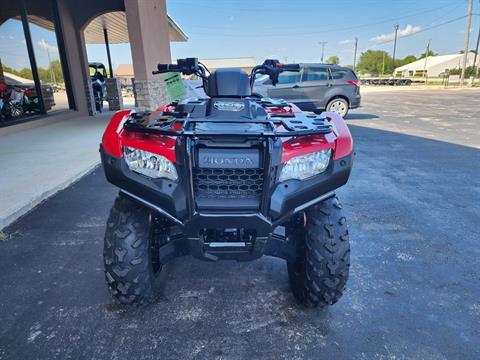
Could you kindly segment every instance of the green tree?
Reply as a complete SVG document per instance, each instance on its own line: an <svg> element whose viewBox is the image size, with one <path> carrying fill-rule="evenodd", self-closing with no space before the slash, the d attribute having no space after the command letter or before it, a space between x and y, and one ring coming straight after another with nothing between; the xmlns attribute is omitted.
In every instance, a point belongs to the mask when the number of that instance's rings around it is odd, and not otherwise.
<svg viewBox="0 0 480 360"><path fill-rule="evenodd" d="M332 56L331 56L327 59L326 63L329 64L335 64L335 65L339 64L340 61L338 56L334 55Z"/></svg>
<svg viewBox="0 0 480 360"><path fill-rule="evenodd" d="M64 82L64 80L62 68L61 64L59 60L55 60L50 63L50 67L51 67L54 74L57 82L62 83Z"/></svg>
<svg viewBox="0 0 480 360"><path fill-rule="evenodd" d="M33 77L32 72L30 68L24 68L19 71L18 72L18 76L28 79L34 80L33 79Z"/></svg>
<svg viewBox="0 0 480 360"><path fill-rule="evenodd" d="M410 63L415 61L418 59L413 55L409 55L402 59L396 59L395 63L395 67L399 67Z"/></svg>
<svg viewBox="0 0 480 360"><path fill-rule="evenodd" d="M363 74L367 73L374 76L382 74L382 69L384 74L388 74L393 72L392 65L392 59L387 52L378 50L368 50L361 53L357 67L358 71Z"/></svg>
<svg viewBox="0 0 480 360"><path fill-rule="evenodd" d="M436 53L431 50L428 51L428 56L436 56L439 54L437 53ZM426 56L426 52L423 52L419 57L418 59L425 58Z"/></svg>
<svg viewBox="0 0 480 360"><path fill-rule="evenodd" d="M469 78L471 76L476 76L476 70L474 66L467 66L465 70L465 78ZM452 68L454 69L449 69L449 75L460 75L461 73L461 69L459 68Z"/></svg>

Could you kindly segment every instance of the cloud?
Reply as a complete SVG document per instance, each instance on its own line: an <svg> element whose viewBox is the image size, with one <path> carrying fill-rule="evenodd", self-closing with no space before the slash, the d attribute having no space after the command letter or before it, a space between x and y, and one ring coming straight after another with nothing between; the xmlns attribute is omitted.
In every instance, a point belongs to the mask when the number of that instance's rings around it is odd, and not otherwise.
<svg viewBox="0 0 480 360"><path fill-rule="evenodd" d="M398 30L398 38L414 34L422 30L423 29L419 26L413 26L409 24L403 29ZM384 42L394 40L395 34L395 32L391 32L393 33L382 34L371 38L370 41L377 42Z"/></svg>
<svg viewBox="0 0 480 360"><path fill-rule="evenodd" d="M354 42L352 41L354 40L348 39L344 39L346 40L342 40L337 43L340 45L346 45Z"/></svg>
<svg viewBox="0 0 480 360"><path fill-rule="evenodd" d="M50 44L43 39L42 39L36 43L42 48L50 52L58 52L58 48L57 47Z"/></svg>

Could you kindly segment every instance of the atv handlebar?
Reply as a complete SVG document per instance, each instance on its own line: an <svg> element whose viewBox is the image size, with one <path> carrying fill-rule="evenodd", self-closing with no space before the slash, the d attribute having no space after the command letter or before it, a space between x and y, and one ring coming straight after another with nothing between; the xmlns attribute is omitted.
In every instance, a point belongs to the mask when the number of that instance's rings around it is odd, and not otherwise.
<svg viewBox="0 0 480 360"><path fill-rule="evenodd" d="M208 80L206 73L209 72L207 68L195 58L186 58L184 59L178 59L176 64L157 64L157 71L152 71L152 74L158 74L170 72L180 72L186 75L196 75L203 79L204 88ZM281 64L278 60L272 59L266 59L262 65L255 66L250 73L250 87L253 89L255 78L257 74L265 74L269 76L272 82L272 86L278 84L278 77L281 72L287 71L296 72L300 71L300 67L299 64Z"/></svg>
<svg viewBox="0 0 480 360"><path fill-rule="evenodd" d="M178 59L176 64L157 64L157 71L152 71L152 74L157 74L169 72L180 72L186 75L190 75L195 74L200 76L206 72L201 63L200 66L197 58L186 58L184 59Z"/></svg>
<svg viewBox="0 0 480 360"><path fill-rule="evenodd" d="M278 60L270 59L266 59L262 65L255 66L252 70L250 76L250 85L253 90L256 74L265 74L269 76L274 86L278 83L278 77L280 73L286 71L299 72L300 68L299 64L281 64Z"/></svg>
<svg viewBox="0 0 480 360"><path fill-rule="evenodd" d="M298 64L280 64L281 66L280 68L281 72L285 71L298 72L300 71L300 65Z"/></svg>
<svg viewBox="0 0 480 360"><path fill-rule="evenodd" d="M175 64L159 64L157 65L157 69L156 71L152 71L152 74L157 74L171 72L179 72L180 70L180 68Z"/></svg>

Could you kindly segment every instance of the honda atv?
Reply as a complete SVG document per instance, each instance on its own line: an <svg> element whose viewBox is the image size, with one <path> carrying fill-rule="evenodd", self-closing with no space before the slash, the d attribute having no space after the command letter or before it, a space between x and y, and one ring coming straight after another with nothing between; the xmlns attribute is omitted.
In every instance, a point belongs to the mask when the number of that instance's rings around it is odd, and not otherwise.
<svg viewBox="0 0 480 360"><path fill-rule="evenodd" d="M298 65L283 65L273 59L253 68L250 76L238 69L219 69L211 74L196 58L178 59L177 64L159 64L156 73L179 72L200 77L208 98L183 100L169 104L155 111L139 112L128 110L116 112L106 129L100 150L107 180L121 189L108 218L104 248L104 260L106 279L112 295L122 303L142 303L152 298L157 280L165 264L177 257L187 255L209 261L224 259L251 260L267 255L286 259L290 285L296 300L309 307L332 305L341 297L349 274L350 252L347 224L334 190L347 183L353 162L352 137L343 119L335 113L305 114L288 102L252 96L251 90L257 74L268 75L275 85L281 71L298 71Z"/></svg>

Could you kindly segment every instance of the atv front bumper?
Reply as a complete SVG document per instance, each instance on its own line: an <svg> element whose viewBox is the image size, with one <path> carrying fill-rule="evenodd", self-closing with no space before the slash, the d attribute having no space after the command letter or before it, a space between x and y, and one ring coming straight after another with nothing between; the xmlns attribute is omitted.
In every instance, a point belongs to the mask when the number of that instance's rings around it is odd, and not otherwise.
<svg viewBox="0 0 480 360"><path fill-rule="evenodd" d="M150 208L174 224L180 227L186 238L191 239L198 239L200 231L204 229L217 229L236 228L251 229L255 230L257 238L268 238L275 228L285 223L295 214L304 210L334 195L334 190L345 184L348 179L353 164L353 153L335 160L332 158L325 172L305 180L290 180L277 184L270 178L266 178L262 181L272 186L264 186L262 200L257 210L249 210L226 200L218 200L216 206L200 209L196 200L193 195L191 173L186 169L176 164L179 177L177 182L165 179L152 179L131 171L123 159L111 155L100 149L103 166L107 180L121 189L121 193ZM276 171L271 171L269 177L275 177Z"/></svg>

